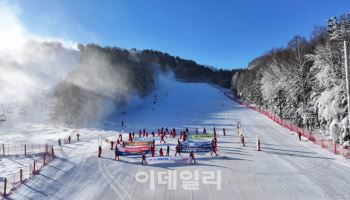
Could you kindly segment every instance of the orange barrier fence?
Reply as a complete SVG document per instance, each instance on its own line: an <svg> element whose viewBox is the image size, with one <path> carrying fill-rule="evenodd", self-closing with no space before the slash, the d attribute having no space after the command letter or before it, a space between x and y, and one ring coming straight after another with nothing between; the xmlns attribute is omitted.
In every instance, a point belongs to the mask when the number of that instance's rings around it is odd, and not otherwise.
<svg viewBox="0 0 350 200"><path fill-rule="evenodd" d="M300 133L304 137L315 144L319 145L323 148L328 150L336 154L342 155L347 158L350 158L350 148L344 148L339 144L327 138L324 135L305 130L304 128L301 128L294 124L290 122L284 121L274 114L255 106L241 101L232 96L231 96L226 93L224 93L227 97L237 102L241 105L258 112L264 115L272 120L276 123L288 129L293 132Z"/></svg>
<svg viewBox="0 0 350 200"><path fill-rule="evenodd" d="M18 171L4 177L0 177L0 195L5 197L15 188L19 185L38 173L41 169L43 167L52 161L55 157L54 149L53 146L49 145L35 144L37 145L27 145L39 148L33 148L30 151L40 155L40 159L33 160L33 163L28 166L23 168ZM7 149L5 149L6 156L9 155L22 154L24 155L23 145L7 145ZM41 152L35 152L40 151ZM26 153L29 154L29 152Z"/></svg>

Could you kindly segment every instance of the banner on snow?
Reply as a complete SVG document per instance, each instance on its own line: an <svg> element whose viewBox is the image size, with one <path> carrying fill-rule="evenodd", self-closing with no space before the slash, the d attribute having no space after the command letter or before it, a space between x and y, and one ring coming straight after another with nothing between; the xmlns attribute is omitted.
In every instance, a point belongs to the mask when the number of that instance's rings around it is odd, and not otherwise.
<svg viewBox="0 0 350 200"><path fill-rule="evenodd" d="M158 141L160 141L160 137L135 137L134 140L136 142L142 141L146 142L147 141L152 142L153 140Z"/></svg>
<svg viewBox="0 0 350 200"><path fill-rule="evenodd" d="M207 146L211 147L212 145L212 141L199 141L193 140L189 140L184 142L183 141L182 146L193 147L209 147Z"/></svg>
<svg viewBox="0 0 350 200"><path fill-rule="evenodd" d="M151 151L149 150L145 151L139 152L132 152L118 151L118 155L121 156L137 155L142 155L143 153L147 154Z"/></svg>
<svg viewBox="0 0 350 200"><path fill-rule="evenodd" d="M212 150L211 146L210 148L184 148L180 149L180 152L183 153L189 153L193 151L194 153L207 152L212 151Z"/></svg>
<svg viewBox="0 0 350 200"><path fill-rule="evenodd" d="M211 138L215 137L214 136L213 134L206 134L202 135L190 135L189 138L196 139Z"/></svg>
<svg viewBox="0 0 350 200"><path fill-rule="evenodd" d="M124 152L130 153L135 152L139 152L143 153L142 152L150 150L150 147L138 147L132 146L134 147L128 147L124 148Z"/></svg>
<svg viewBox="0 0 350 200"><path fill-rule="evenodd" d="M149 157L145 159L149 165L156 164L175 163L190 163L191 159L190 157Z"/></svg>
<svg viewBox="0 0 350 200"><path fill-rule="evenodd" d="M139 141L137 142L125 142L125 146L148 146L152 144L152 142L150 141Z"/></svg>

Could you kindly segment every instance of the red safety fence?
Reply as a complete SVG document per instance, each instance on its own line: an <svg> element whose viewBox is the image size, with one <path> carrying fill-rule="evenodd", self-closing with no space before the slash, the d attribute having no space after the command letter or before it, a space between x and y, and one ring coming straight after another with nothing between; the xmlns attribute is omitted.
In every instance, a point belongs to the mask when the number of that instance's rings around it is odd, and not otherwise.
<svg viewBox="0 0 350 200"><path fill-rule="evenodd" d="M43 167L52 161L55 157L54 148L50 145L34 144L36 145L26 145L29 146L33 146L32 150L33 154L40 155L40 158L33 160L31 165L30 163L28 167L23 168L18 171L4 177L0 177L0 196L6 196L14 189L19 185L23 183L30 178L38 173L41 169ZM5 150L6 156L11 155L20 154L24 155L28 155L30 153L24 154L23 145L10 145L6 144L7 148ZM36 152L39 151L41 152Z"/></svg>
<svg viewBox="0 0 350 200"><path fill-rule="evenodd" d="M275 122L276 123L288 129L293 132L299 133L300 132L303 137L307 138L307 139L315 144L319 145L323 148L328 150L336 154L342 155L347 158L350 158L350 148L344 148L339 144L338 144L332 140L327 138L324 135L309 131L305 130L304 128L300 128L296 125L290 122L282 120L279 117L268 111L241 101L232 96L231 96L226 93L224 93L227 97L231 99L248 108L258 112L264 115Z"/></svg>
<svg viewBox="0 0 350 200"><path fill-rule="evenodd" d="M21 155L34 154L41 153L47 151L48 146L45 144L0 144L0 156L17 155Z"/></svg>

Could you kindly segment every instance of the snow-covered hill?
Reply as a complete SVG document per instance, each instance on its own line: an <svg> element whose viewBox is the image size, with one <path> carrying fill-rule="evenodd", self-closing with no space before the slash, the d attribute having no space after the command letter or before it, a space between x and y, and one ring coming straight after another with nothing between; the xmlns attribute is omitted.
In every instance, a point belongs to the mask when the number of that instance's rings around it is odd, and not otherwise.
<svg viewBox="0 0 350 200"><path fill-rule="evenodd" d="M168 199L345 199L349 198L348 182L350 175L350 162L341 157L334 155L303 139L301 142L297 140L297 136L255 112L245 108L227 98L218 90L207 84L180 83L164 77L159 81L158 89L145 98L130 105L102 127L91 129L80 128L81 141L70 144L57 149L58 158L40 172L40 174L18 188L9 198L14 199ZM141 166L139 157L121 157L120 161L114 161L113 151L109 150L109 144L103 143L102 158L97 159L97 146L99 135L113 139L120 131L136 131L144 127L151 131L163 127L182 129L186 127L192 129L196 127L201 128L205 127L211 132L214 125L218 132L219 157L211 157L209 153L196 154L197 164L175 165ZM16 137L4 136L10 141L20 141L20 138L31 140L54 142L59 137L71 130L60 127L42 125L22 127L23 134L18 130ZM221 190L217 189L216 185L203 184L200 180L199 188L194 190L185 190L181 181L178 176L185 171L193 172L221 172ZM143 172L149 175L156 172L177 173L177 190L169 190L167 184L159 184L159 176L155 180L155 189L150 191L150 179L145 183L137 182L135 177L137 173ZM242 123L243 132L246 138L246 147L241 147L235 126L238 120ZM255 139L257 133L260 137L262 142L262 152L255 151ZM177 139L168 139L173 155ZM227 129L227 136L222 136L222 127ZM155 148L165 147L164 144L157 144ZM125 121L125 127L120 126L121 121Z"/></svg>

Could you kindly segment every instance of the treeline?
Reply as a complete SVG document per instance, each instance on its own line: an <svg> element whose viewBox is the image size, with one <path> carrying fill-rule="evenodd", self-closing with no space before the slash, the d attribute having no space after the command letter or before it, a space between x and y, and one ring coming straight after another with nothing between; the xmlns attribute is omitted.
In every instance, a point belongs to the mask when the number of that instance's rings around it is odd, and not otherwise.
<svg viewBox="0 0 350 200"><path fill-rule="evenodd" d="M331 41L326 29L321 27L316 27L313 32L311 38L307 39L299 36L295 36L286 47L282 48L273 49L249 63L249 67L240 71L233 76L232 81L232 87L238 97L274 112L284 119L289 119L295 122L300 126L315 128L307 125L311 124L325 129L329 128L330 132L335 139L341 139L346 135L345 128L347 110L346 107L346 89L344 76L345 76L343 59L342 44L336 41Z"/></svg>
<svg viewBox="0 0 350 200"><path fill-rule="evenodd" d="M68 77L57 86L55 90L56 101L53 116L56 120L72 124L84 124L89 123L93 120L100 119L112 114L128 101L129 95L145 96L156 87L156 73L170 71L174 72L176 80L187 82L202 82L215 84L223 87L230 88L232 76L235 71L227 70L218 70L214 68L198 64L194 61L182 59L162 52L151 50L138 51L135 49L128 50L114 47L103 47L93 44L87 45L79 45L80 55L80 59L78 65L74 71L70 73Z"/></svg>

